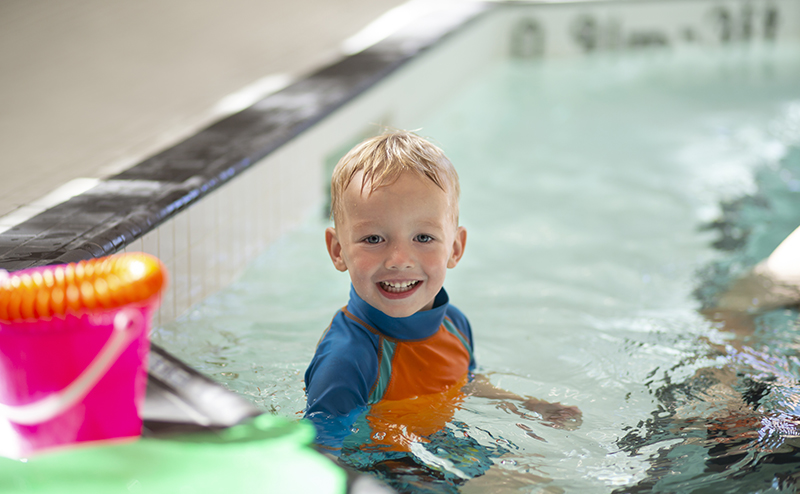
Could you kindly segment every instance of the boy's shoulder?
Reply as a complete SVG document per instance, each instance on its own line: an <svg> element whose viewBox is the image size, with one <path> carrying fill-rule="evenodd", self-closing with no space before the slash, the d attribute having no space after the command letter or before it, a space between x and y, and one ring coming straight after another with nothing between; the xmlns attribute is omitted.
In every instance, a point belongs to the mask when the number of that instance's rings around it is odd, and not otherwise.
<svg viewBox="0 0 800 494"><path fill-rule="evenodd" d="M461 310L451 303L449 303L445 313L447 317L449 317L452 319L456 318L460 320L468 321L467 317Z"/></svg>
<svg viewBox="0 0 800 494"><path fill-rule="evenodd" d="M460 331L467 339L471 347L474 343L471 328L469 321L465 314L453 304L450 303L445 313L446 318L452 322L456 329Z"/></svg>
<svg viewBox="0 0 800 494"><path fill-rule="evenodd" d="M449 304L445 313L445 316L448 318L460 329L463 327L469 327L469 321L465 314L462 311L452 304Z"/></svg>
<svg viewBox="0 0 800 494"><path fill-rule="evenodd" d="M364 349L374 349L378 343L378 336L356 318L347 312L347 308L341 308L334 316L329 326L323 334L318 344L318 350L324 346L332 347L336 349L342 349L351 352Z"/></svg>
<svg viewBox="0 0 800 494"><path fill-rule="evenodd" d="M318 403L315 409L348 410L365 404L372 385L378 374L378 361L377 338L369 331L345 315L344 309L335 314L330 325L323 334L304 376L309 403Z"/></svg>

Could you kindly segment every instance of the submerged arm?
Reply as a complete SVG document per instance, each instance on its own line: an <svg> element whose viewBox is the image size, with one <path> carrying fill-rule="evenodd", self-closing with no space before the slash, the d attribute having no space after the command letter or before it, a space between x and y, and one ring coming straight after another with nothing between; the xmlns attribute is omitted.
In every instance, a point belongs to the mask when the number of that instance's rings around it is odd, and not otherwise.
<svg viewBox="0 0 800 494"><path fill-rule="evenodd" d="M498 401L497 407L525 418L533 418L528 413L521 411L519 407L539 415L546 425L556 428L574 430L582 424L582 413L576 406L566 406L559 403L552 403L527 396L521 396L493 385L487 376L477 373L470 382L462 388L466 395Z"/></svg>
<svg viewBox="0 0 800 494"><path fill-rule="evenodd" d="M800 304L800 227L797 227L772 253L768 258L758 264L744 276L734 281L728 289L718 297L714 306L701 312L712 321L721 322L726 330L741 334L750 334L754 328L752 317L761 312L783 307Z"/></svg>

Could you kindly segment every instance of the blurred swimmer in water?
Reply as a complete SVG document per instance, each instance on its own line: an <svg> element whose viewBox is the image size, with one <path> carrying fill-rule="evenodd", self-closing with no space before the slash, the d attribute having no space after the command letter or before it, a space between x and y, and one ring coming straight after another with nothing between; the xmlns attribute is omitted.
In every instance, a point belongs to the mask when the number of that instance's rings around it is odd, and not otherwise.
<svg viewBox="0 0 800 494"><path fill-rule="evenodd" d="M622 450L635 456L658 444L658 451L647 460L652 464L647 476L632 486L616 491L625 493L686 491L701 485L709 492L731 488L731 479L736 479L737 492L754 492L768 479L780 488L796 488L800 486L800 380L796 363L800 354L796 334L791 329L800 327L797 308L800 304L800 228L796 228L768 257L705 302L702 312L722 332L720 340L713 342L703 339L712 351L693 356L664 373L663 384L650 390L658 398L658 408L650 419L632 428L617 442ZM698 358L711 361L712 365L699 366L689 378L673 383L670 376L681 366L691 366ZM663 447L664 441L675 441L668 447Z"/></svg>
<svg viewBox="0 0 800 494"><path fill-rule="evenodd" d="M800 305L800 227L798 227L764 260L751 269L746 275L735 280L731 286L717 297L712 306L701 311L710 319L722 323L722 329L739 334L748 334L753 332L753 317L763 312L779 308Z"/></svg>

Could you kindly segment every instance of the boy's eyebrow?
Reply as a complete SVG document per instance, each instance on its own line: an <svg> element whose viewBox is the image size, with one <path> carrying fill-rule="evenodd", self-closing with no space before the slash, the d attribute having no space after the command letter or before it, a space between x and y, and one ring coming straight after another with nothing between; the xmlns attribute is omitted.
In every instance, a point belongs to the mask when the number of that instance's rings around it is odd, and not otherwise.
<svg viewBox="0 0 800 494"><path fill-rule="evenodd" d="M368 221L361 221L354 223L349 227L352 231L365 230L371 229L379 226L379 222L372 221L366 220Z"/></svg>
<svg viewBox="0 0 800 494"><path fill-rule="evenodd" d="M426 220L420 221L420 225L428 226L436 228L444 228L444 223L445 225L446 221L443 222L438 220L434 220L430 219L432 220Z"/></svg>
<svg viewBox="0 0 800 494"><path fill-rule="evenodd" d="M351 227L353 230L362 229L373 228L381 225L381 222L372 220L365 220L354 223ZM432 219L427 219L417 222L420 226L433 228L444 229L446 221L440 221Z"/></svg>

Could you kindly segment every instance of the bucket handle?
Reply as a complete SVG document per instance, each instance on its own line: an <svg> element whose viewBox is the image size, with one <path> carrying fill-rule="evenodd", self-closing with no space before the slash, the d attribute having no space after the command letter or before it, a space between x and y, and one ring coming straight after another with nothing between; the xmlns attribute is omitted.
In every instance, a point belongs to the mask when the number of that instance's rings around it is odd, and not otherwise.
<svg viewBox="0 0 800 494"><path fill-rule="evenodd" d="M24 405L14 406L0 404L0 416L5 418L12 422L23 425L33 425L47 421L62 413L83 398L98 382L102 378L132 340L135 333L132 330L143 325L143 316L138 312L131 309L122 309L114 317L112 334L94 359L75 380L62 390L38 401Z"/></svg>

